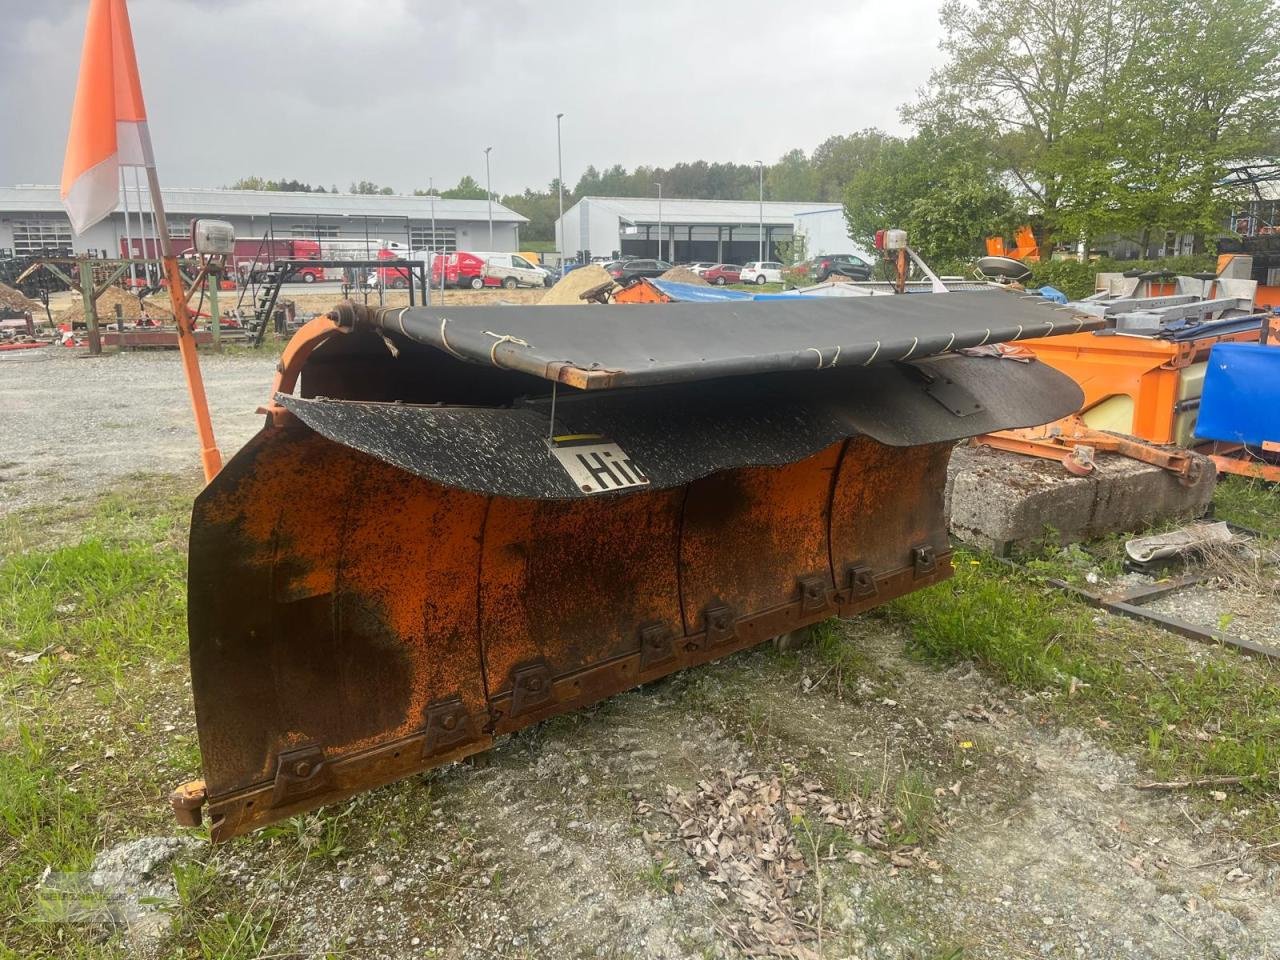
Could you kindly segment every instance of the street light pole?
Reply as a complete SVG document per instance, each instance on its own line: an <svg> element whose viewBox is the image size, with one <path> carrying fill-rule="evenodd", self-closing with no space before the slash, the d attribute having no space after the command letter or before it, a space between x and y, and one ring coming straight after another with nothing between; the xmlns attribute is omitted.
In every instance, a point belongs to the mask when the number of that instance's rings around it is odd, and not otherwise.
<svg viewBox="0 0 1280 960"><path fill-rule="evenodd" d="M753 162L759 167L759 225L758 248L758 258L762 263L764 259L764 215L763 205L764 201L763 178L763 161L757 160Z"/></svg>
<svg viewBox="0 0 1280 960"><path fill-rule="evenodd" d="M493 148L490 146L484 149L486 168L486 196L488 207L489 250L493 249L493 228L492 205L492 197L490 173L490 153Z"/></svg>
<svg viewBox="0 0 1280 960"><path fill-rule="evenodd" d="M563 199L563 176L561 134L561 120L565 114L558 112L556 116L557 128L557 149L558 175L557 179L559 215L557 226L556 242L560 260L559 269L561 276L563 276L564 257L563 240L563 218L564 214Z"/></svg>
<svg viewBox="0 0 1280 960"><path fill-rule="evenodd" d="M427 271L427 286L428 304L430 295L431 279L433 273L434 261L437 255L436 250L437 234L435 212L435 193L433 183L433 178L429 178L430 213L431 217L431 241L429 247L429 251ZM444 273L442 264L441 277L443 290L443 281Z"/></svg>
<svg viewBox="0 0 1280 960"><path fill-rule="evenodd" d="M658 193L658 259L662 260L663 229L662 216L662 184L656 181L653 185L657 187Z"/></svg>

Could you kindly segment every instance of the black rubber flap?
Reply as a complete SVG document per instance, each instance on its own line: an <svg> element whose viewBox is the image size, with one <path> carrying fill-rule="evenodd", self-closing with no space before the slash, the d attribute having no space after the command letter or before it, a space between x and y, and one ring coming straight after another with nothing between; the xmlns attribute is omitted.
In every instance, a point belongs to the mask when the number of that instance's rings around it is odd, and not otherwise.
<svg viewBox="0 0 1280 960"><path fill-rule="evenodd" d="M922 362L834 372L816 388L813 378L792 374L590 394L562 391L556 406L554 436L591 435L617 445L649 480L649 489L673 488L722 469L793 463L845 438L862 433L889 445L904 446L954 440L989 431L1044 423L1077 410L1084 397L1075 382L1047 365L998 359L950 356ZM550 401L542 399L506 409L370 403L278 396L279 402L321 435L446 486L514 498L555 499L587 496L548 449Z"/></svg>
<svg viewBox="0 0 1280 960"><path fill-rule="evenodd" d="M1034 296L974 291L943 294L794 299L752 302L616 305L607 309L577 306L515 307L409 308L382 311L378 321L383 328L447 351L461 359L519 370L542 378L570 382L563 369L581 371L576 385L591 389L662 384L768 372L829 369L919 359L960 348L1077 331L1100 323Z"/></svg>

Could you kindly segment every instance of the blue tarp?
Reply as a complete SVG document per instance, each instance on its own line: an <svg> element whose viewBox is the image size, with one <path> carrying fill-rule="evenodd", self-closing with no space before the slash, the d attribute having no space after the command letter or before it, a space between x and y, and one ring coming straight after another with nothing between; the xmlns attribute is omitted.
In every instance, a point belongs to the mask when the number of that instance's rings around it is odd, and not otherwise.
<svg viewBox="0 0 1280 960"><path fill-rule="evenodd" d="M1201 321L1197 319L1189 318L1165 324L1161 332L1161 338L1179 342L1189 341L1214 336L1259 329L1266 315L1252 315L1250 316L1226 318L1213 321Z"/></svg>
<svg viewBox="0 0 1280 960"><path fill-rule="evenodd" d="M745 301L753 299L753 294L748 292L733 290L707 285L699 285L652 278L650 282L661 292L672 299L681 302L702 302Z"/></svg>
<svg viewBox="0 0 1280 960"><path fill-rule="evenodd" d="M802 299L798 292L770 293L754 293L749 291L731 290L723 287L699 285L659 279L649 280L659 291L678 302L712 302L735 301L785 300Z"/></svg>
<svg viewBox="0 0 1280 960"><path fill-rule="evenodd" d="M1280 441L1280 347L1254 343L1221 342L1213 345L1209 356L1195 434L1204 439L1259 446L1263 441Z"/></svg>

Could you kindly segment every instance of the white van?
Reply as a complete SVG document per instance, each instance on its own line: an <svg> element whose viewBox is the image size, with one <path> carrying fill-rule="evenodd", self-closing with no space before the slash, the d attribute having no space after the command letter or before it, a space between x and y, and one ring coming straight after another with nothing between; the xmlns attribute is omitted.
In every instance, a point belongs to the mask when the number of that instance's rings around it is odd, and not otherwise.
<svg viewBox="0 0 1280 960"><path fill-rule="evenodd" d="M547 273L518 254L512 253L490 253L484 255L486 264L485 272L487 278L499 280L504 289L512 289L518 286L539 287L543 286Z"/></svg>

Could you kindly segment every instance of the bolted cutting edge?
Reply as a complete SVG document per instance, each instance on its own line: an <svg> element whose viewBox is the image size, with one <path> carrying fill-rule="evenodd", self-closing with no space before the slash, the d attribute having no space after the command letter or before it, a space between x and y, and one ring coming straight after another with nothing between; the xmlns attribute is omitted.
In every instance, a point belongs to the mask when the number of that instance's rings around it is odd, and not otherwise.
<svg viewBox="0 0 1280 960"><path fill-rule="evenodd" d="M169 794L169 802L178 823L183 826L194 827L200 826L202 821L202 808L207 800L206 782L202 779L197 779L180 785Z"/></svg>

